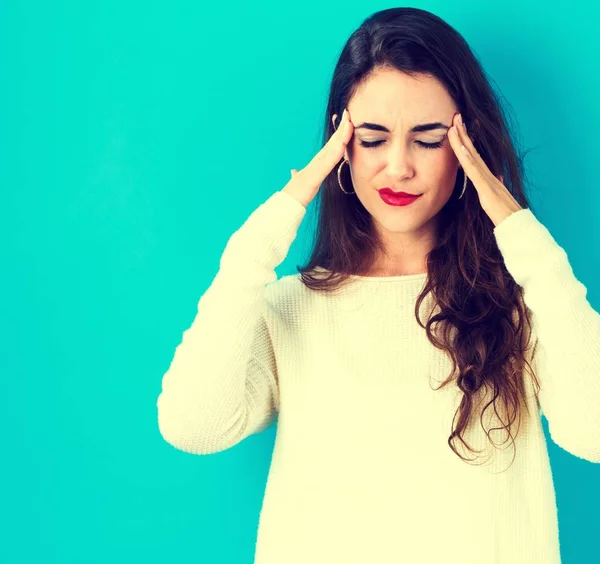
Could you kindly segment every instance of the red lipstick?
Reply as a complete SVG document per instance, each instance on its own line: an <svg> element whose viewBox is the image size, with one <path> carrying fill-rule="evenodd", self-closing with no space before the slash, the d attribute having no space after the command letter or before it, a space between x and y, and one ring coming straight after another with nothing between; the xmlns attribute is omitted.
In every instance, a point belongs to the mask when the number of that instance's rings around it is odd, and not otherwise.
<svg viewBox="0 0 600 564"><path fill-rule="evenodd" d="M400 206L404 206L408 205L412 203L419 198L423 194L411 194L404 192L395 192L389 188L383 188L378 191L380 196L385 203L389 205Z"/></svg>

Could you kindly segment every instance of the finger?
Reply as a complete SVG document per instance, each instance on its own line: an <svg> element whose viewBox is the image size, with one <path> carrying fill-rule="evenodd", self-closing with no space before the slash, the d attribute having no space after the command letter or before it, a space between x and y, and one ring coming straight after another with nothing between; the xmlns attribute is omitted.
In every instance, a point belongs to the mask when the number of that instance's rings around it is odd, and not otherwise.
<svg viewBox="0 0 600 564"><path fill-rule="evenodd" d="M334 134L343 136L344 132L347 132L352 126L348 110L345 108L342 114L339 126L335 129ZM335 118L337 118L337 114L334 114Z"/></svg>
<svg viewBox="0 0 600 564"><path fill-rule="evenodd" d="M459 123L458 116L460 114L456 114L454 118L454 124L459 135L461 141L468 151L472 156L478 156L478 153L467 131L466 127L464 123Z"/></svg>
<svg viewBox="0 0 600 564"><path fill-rule="evenodd" d="M455 151L459 158L459 161L469 176L476 185L479 180L489 182L493 180L498 181L498 177L494 176L479 154L467 132L466 126L458 122L458 113L453 120L453 127L449 131L451 140L455 145ZM503 184L503 176L501 180Z"/></svg>
<svg viewBox="0 0 600 564"><path fill-rule="evenodd" d="M456 124L455 123L447 132L447 136L456 155L460 163L467 171L472 170L474 162L474 159L468 148L467 149Z"/></svg>
<svg viewBox="0 0 600 564"><path fill-rule="evenodd" d="M475 182L486 179L490 180L493 176L475 148L468 134L464 125L458 123L458 113L453 120L453 125L448 132L448 136L461 164L471 179Z"/></svg>
<svg viewBox="0 0 600 564"><path fill-rule="evenodd" d="M325 178L331 171L336 164L340 161L344 154L345 149L352 135L353 129L347 109L342 114L340 125L324 146L313 158L307 166L311 173L321 178Z"/></svg>
<svg viewBox="0 0 600 564"><path fill-rule="evenodd" d="M476 166L479 173L483 178L499 180L503 185L504 179L503 175L499 175L498 177L494 176L479 154L472 141L469 135L465 123L458 123L458 114L455 119L456 120L457 130L463 146L467 148L467 156ZM461 150L464 154L466 152L461 146Z"/></svg>

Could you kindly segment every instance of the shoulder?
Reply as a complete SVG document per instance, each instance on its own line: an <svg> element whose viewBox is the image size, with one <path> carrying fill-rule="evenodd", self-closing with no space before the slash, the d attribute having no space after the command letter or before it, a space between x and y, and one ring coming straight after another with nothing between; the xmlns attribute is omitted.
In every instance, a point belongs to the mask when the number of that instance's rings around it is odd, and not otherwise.
<svg viewBox="0 0 600 564"><path fill-rule="evenodd" d="M302 301L302 297L304 293L305 288L300 279L299 275L286 275L266 285L265 290L265 303L268 309L280 313L286 310L295 309L298 303Z"/></svg>

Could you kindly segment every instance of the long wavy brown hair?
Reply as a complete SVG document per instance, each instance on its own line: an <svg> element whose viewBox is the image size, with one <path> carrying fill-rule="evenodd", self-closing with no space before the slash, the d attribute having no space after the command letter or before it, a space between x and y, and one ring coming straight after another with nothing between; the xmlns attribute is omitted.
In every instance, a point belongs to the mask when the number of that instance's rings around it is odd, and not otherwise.
<svg viewBox="0 0 600 564"><path fill-rule="evenodd" d="M463 394L452 424L448 445L464 461L453 443L458 439L472 452L476 452L464 441L463 434L476 415L474 410L478 392L491 392L492 398L481 411L480 420L483 428L483 414L490 406L509 419L501 428L511 437L511 426L522 410L525 394L522 371L525 363L539 390L539 384L525 356L531 333L530 312L523 301L522 290L507 270L493 233L494 225L482 208L470 179L463 198L457 199L465 178L461 167L451 198L439 213L438 241L427 257L427 281L415 304L415 316L432 344L449 355L454 369L440 388L454 381ZM467 124L476 149L496 177L503 176L503 182L522 208L532 208L523 190L523 158L517 156L502 107L481 66L461 35L440 18L429 12L414 8L391 8L373 14L352 34L343 48L333 74L326 114L323 145L335 131L329 116L340 115L359 85L376 69L393 68L412 76L423 73L437 78L446 88ZM348 282L349 276L368 273L377 255L383 248L368 212L357 198L343 193L338 184L337 166L326 178L315 200L318 217L316 236L308 263L297 267L302 283L312 291L337 292ZM420 304L430 292L437 306L424 325L419 316ZM342 184L347 192L354 190L348 167L342 167ZM434 324L440 333L432 332Z"/></svg>

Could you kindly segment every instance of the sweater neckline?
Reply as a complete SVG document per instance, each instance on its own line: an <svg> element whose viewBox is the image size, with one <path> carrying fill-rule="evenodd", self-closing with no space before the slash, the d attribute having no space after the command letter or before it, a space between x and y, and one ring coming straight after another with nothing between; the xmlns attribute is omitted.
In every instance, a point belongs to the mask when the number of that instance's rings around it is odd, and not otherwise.
<svg viewBox="0 0 600 564"><path fill-rule="evenodd" d="M348 279L367 283L388 282L399 282L404 281L408 282L426 279L428 272L423 272L421 273L407 274L403 275L381 276L349 275ZM332 271L322 267L318 267L316 268L328 272Z"/></svg>
<svg viewBox="0 0 600 564"><path fill-rule="evenodd" d="M351 275L349 277L350 279L364 281L368 282L391 281L403 281L420 280L426 278L428 273L424 272L425 273L419 273L402 275L384 276L373 276Z"/></svg>

